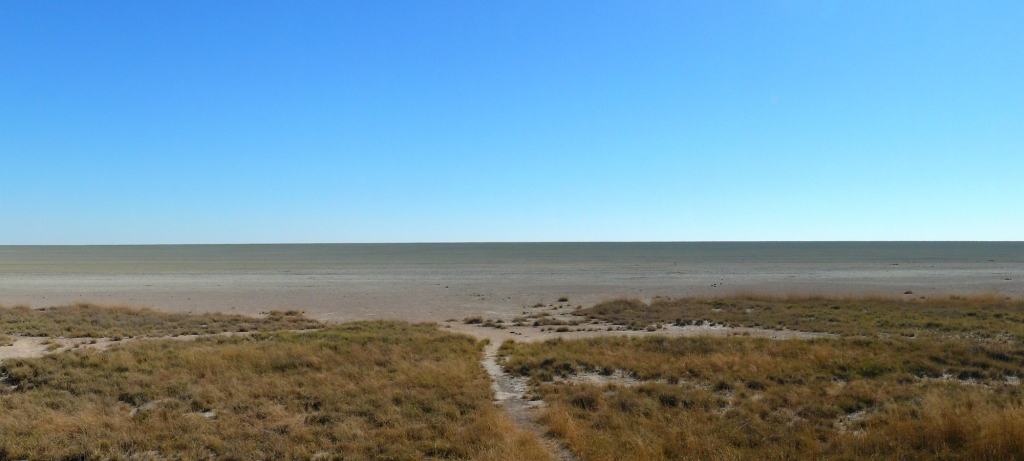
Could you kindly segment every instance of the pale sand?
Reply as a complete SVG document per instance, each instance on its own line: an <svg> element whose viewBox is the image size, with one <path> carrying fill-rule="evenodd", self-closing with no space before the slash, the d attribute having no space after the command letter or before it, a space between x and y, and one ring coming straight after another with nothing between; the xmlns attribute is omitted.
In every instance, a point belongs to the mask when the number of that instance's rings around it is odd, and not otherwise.
<svg viewBox="0 0 1024 461"><path fill-rule="evenodd" d="M749 292L840 295L873 293L899 296L908 289L918 295L994 293L1015 297L1024 296L1024 243L953 243L685 244L512 244L183 246L155 247L0 247L0 304L41 307L85 301L106 304L126 304L182 312L218 311L256 314L274 309L299 309L320 320L335 321L388 318L416 321L439 321L476 315L509 319L537 302L550 303L565 295L572 305L588 305L612 297L709 296Z"/></svg>

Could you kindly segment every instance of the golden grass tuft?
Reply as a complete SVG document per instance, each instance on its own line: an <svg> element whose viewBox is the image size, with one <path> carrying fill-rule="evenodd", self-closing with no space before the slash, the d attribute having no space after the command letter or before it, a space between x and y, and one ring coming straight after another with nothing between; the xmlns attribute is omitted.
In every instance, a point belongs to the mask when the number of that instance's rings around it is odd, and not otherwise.
<svg viewBox="0 0 1024 461"><path fill-rule="evenodd" d="M227 332L245 332L313 329L322 327L323 323L304 317L300 311L272 311L264 317L253 317L216 313L194 314L167 313L151 309L124 307L111 307L80 303L80 304L33 309L25 306L0 307L0 334L24 336L81 338L116 337L153 337L212 334Z"/></svg>
<svg viewBox="0 0 1024 461"><path fill-rule="evenodd" d="M607 337L577 340L553 340L541 343L505 343L501 351L508 371L532 378L534 389L548 404L544 417L549 430L585 460L752 459L1024 459L1024 391L1012 381L1024 372L1024 349L1015 344L984 344L974 341L847 338L779 341L756 338L641 338ZM611 376L620 370L640 381L637 385L610 380L603 385L557 379L587 372Z"/></svg>
<svg viewBox="0 0 1024 461"><path fill-rule="evenodd" d="M483 345L468 337L440 332L435 326L390 322L365 322L335 326L316 331L210 337L189 341L158 340L122 343L105 351L74 351L33 359L8 360L0 366L6 385L0 398L0 459L273 459L418 460L428 458L500 460L550 459L537 439L519 430L491 400L490 380L480 365Z"/></svg>
<svg viewBox="0 0 1024 461"><path fill-rule="evenodd" d="M829 333L847 336L895 336L914 337L924 335L951 337L1024 340L1024 300L991 295L920 298L900 298L877 295L858 297L787 296L744 295L724 298L684 298L674 299L658 298L649 303L636 299L620 298L575 311L574 315L639 329L658 324L692 325L708 323L727 326Z"/></svg>
<svg viewBox="0 0 1024 461"><path fill-rule="evenodd" d="M655 329L661 325L710 325L829 333L828 337L809 340L775 340L745 337L668 338L664 337L609 337L525 344L505 343L500 351L508 371L531 378L532 391L549 402L544 417L550 431L586 460L749 459L935 459L966 460L1024 459L1024 392L1019 384L1024 368L1024 301L995 295L934 297L876 295L853 297L744 295L722 298L655 298L650 304L637 299L615 299L573 312L590 321L604 321L634 329ZM614 377L623 373L640 382L609 379L603 384L571 379L582 372Z"/></svg>

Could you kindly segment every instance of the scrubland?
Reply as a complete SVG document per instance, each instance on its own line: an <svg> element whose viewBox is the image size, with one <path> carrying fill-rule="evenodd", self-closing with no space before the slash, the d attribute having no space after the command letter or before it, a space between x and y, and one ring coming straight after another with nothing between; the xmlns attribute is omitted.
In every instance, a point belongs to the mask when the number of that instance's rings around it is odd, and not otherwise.
<svg viewBox="0 0 1024 461"><path fill-rule="evenodd" d="M226 336L214 334L191 341L162 340L124 341L104 351L80 350L52 354L41 358L8 360L0 364L4 387L0 391L0 459L87 460L98 459L274 459L417 460L427 458L504 460L548 458L537 438L521 432L492 400L489 378L480 365L483 344L469 337L440 332L435 326L381 321L327 326L308 332L283 331ZM227 316L170 316L149 311L109 310L79 307L38 312L2 310L0 320L4 333L63 332L76 323L56 313L95 320L96 326L83 321L71 332L135 335L200 331L233 331L241 324L248 330L288 329L309 323L286 320L300 315L273 314L262 319L238 319ZM34 322L30 328L21 326L25 318Z"/></svg>
<svg viewBox="0 0 1024 461"><path fill-rule="evenodd" d="M505 371L528 381L528 396L543 400L539 420L545 431L583 460L758 459L869 459L1024 460L1024 302L997 297L921 298L909 295L900 298L738 297L709 299L614 300L566 312L507 320L471 318L464 323L541 329L556 325L587 325L589 338L503 343L498 354ZM553 458L548 442L519 428L493 399L490 379L481 364L485 344L470 337L446 333L434 325L388 321L324 324L304 317L299 311L275 312L256 318L219 314L186 315L84 304L46 309L0 308L0 346L24 336L63 338L124 338L106 350L78 349L0 362L0 458L57 460L116 459L286 459L407 460L432 459L541 460ZM672 337L671 332L708 326L745 327L732 336ZM769 339L748 329L818 332L814 339ZM196 336L189 342L169 339L181 335Z"/></svg>
<svg viewBox="0 0 1024 461"><path fill-rule="evenodd" d="M542 418L550 431L586 460L737 459L1024 459L1024 396L1019 381L1024 369L1024 350L1019 341L1024 330L1024 303L995 297L926 299L852 298L848 299L741 297L724 299L656 300L649 305L637 300L615 300L574 312L579 316L638 329L674 325L718 325L776 329L782 328L832 334L826 338L784 341L746 337L606 337L533 343L505 342L501 351L507 371L530 378L534 395L548 402Z"/></svg>
<svg viewBox="0 0 1024 461"><path fill-rule="evenodd" d="M901 298L881 297L852 297L846 298L808 297L739 296L730 298L686 298L678 299L656 298L648 304L636 299L617 299L574 311L575 315L639 329L655 325L675 324L680 325L705 324L828 333L846 336L880 337L885 335L911 337L922 335L945 338L951 337L989 339L1008 337L1018 340L1024 339L1024 300L993 296L962 297L958 296L923 298L911 296Z"/></svg>
<svg viewBox="0 0 1024 461"><path fill-rule="evenodd" d="M0 307L0 334L41 337L91 338L154 337L212 334L216 333L294 330L314 329L324 326L320 322L304 317L300 311L272 311L261 317L255 317L217 313L190 314L170 313L147 309L113 306L100 306L85 303L73 305L34 309L24 306L9 308Z"/></svg>

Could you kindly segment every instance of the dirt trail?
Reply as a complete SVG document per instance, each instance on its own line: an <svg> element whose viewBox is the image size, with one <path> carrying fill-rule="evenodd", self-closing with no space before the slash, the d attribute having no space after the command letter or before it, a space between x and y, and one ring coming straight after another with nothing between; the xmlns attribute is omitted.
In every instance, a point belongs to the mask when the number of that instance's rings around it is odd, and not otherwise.
<svg viewBox="0 0 1024 461"><path fill-rule="evenodd" d="M546 433L544 427L537 421L543 401L528 401L524 395L528 386L525 378L513 376L505 372L497 362L497 353L501 343L492 342L486 346L482 364L492 379L492 388L495 394L495 400L504 407L517 425L521 428L536 435L545 445L556 459L578 461L579 459L573 452Z"/></svg>
<svg viewBox="0 0 1024 461"><path fill-rule="evenodd" d="M540 412L544 405L544 401L530 401L525 396L528 386L527 379L508 374L497 362L499 347L506 341L532 342L557 338L574 339L615 336L659 336L682 337L705 336L733 336L738 335L779 339L809 339L828 335L787 330L782 331L753 328L738 328L702 325L694 325L682 327L670 326L653 331L637 331L607 330L607 325L588 331L578 329L560 333L550 329L527 326L498 328L470 325L455 321L441 323L442 328L490 341L485 348L482 364L492 379L495 401L505 408L515 423L521 428L537 436L558 460L580 460L575 454L550 435L538 420ZM629 376L621 376L619 384L635 384ZM583 381L589 376L580 376Z"/></svg>
<svg viewBox="0 0 1024 461"><path fill-rule="evenodd" d="M469 325L455 321L441 323L441 328L490 341L485 348L482 365L490 376L496 402L503 406L519 427L535 435L545 444L556 459L578 461L579 457L549 434L538 420L540 412L544 405L544 401L530 401L525 396L528 386L527 379L508 374L497 362L499 348L506 340L530 342L557 338L574 339L614 336L665 336L676 337L741 335L779 339L809 339L829 335L790 331L765 330L753 328L737 328L703 325L694 325L682 327L669 326L653 331L637 331L607 330L607 324L603 328L586 330L579 328L565 332L558 332L551 329L526 326L497 328ZM247 334L251 333L227 332L207 335L183 335L171 337L152 337L123 339L118 341L108 338L73 338L15 337L12 345L0 347L0 362L11 359L40 357L47 354L81 348L103 350L122 342L159 339L192 340L202 337ZM630 377L621 377L625 381L630 381Z"/></svg>

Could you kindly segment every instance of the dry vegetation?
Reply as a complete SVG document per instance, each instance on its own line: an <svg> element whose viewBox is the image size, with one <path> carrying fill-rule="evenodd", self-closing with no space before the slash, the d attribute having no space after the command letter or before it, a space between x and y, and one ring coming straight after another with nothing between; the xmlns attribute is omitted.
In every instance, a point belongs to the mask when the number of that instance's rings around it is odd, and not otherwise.
<svg viewBox="0 0 1024 461"><path fill-rule="evenodd" d="M0 307L0 334L15 336L86 338L106 337L110 338L153 337L210 334L229 332L260 332L322 328L322 323L304 317L300 311L273 311L263 317L253 317L215 313L197 314L183 314L167 313L149 309L138 309L126 307L105 307L87 304L33 309L22 306L10 308Z"/></svg>
<svg viewBox="0 0 1024 461"><path fill-rule="evenodd" d="M0 399L0 459L349 459L547 459L537 440L524 434L493 404L489 380L480 364L482 344L468 337L442 333L433 326L390 322L370 322L343 325L316 331L210 337L192 341L156 340L124 343L102 352L74 351L33 359L10 360L0 365L6 385Z"/></svg>
<svg viewBox="0 0 1024 461"><path fill-rule="evenodd" d="M835 338L781 341L746 337L664 338L611 337L502 345L503 364L511 373L531 378L532 392L549 403L543 417L551 433L560 438L584 460L739 459L1024 459L1024 392L1019 384L1024 370L1024 349L1019 341L1024 330L1024 303L991 297L909 301L888 299L758 298L658 301L649 305L633 300L616 300L578 311L579 315L639 329L669 323L681 325L706 324L793 329L833 333ZM578 380L583 373L598 379ZM630 380L615 379L624 373Z"/></svg>
<svg viewBox="0 0 1024 461"><path fill-rule="evenodd" d="M506 322L471 316L463 322L494 327L610 323L632 329L709 324L830 333L830 337L807 340L775 340L747 337L604 337L536 343L504 343L500 352L507 371L530 379L531 393L547 402L541 421L583 460L752 459L879 459L1024 460L1024 345L1024 302L992 297L927 299L739 297L716 299L615 300L555 317L545 311ZM430 326L393 322L367 322L329 326L307 319L298 312L274 312L259 318L215 314L193 315L81 305L40 310L0 308L0 344L22 336L77 337L148 337L247 331L250 335L202 336L196 341L127 341L105 351L78 350L0 363L0 459L86 459L551 459L537 438L519 430L493 401L489 377L480 365L483 344Z"/></svg>
<svg viewBox="0 0 1024 461"><path fill-rule="evenodd" d="M747 297L700 299L686 298L674 300L659 298L648 304L636 299L617 299L574 311L575 315L640 329L659 324L685 325L707 323L738 327L754 327L831 333L846 336L893 336L914 337L922 335L950 337L1024 340L1024 301L992 296L904 299L880 297L848 298L751 296Z"/></svg>
<svg viewBox="0 0 1024 461"><path fill-rule="evenodd" d="M866 458L1021 459L1024 455L1024 408L1021 390L1014 380L1020 375L1024 351L1013 347L980 348L962 341L939 345L910 340L832 339L778 341L747 338L648 338L604 338L524 344L505 343L506 367L513 373L533 377L537 392L548 404L545 417L551 431L587 460L644 459L779 459ZM620 369L641 380L639 385L570 383L553 379L586 371L609 375Z"/></svg>

